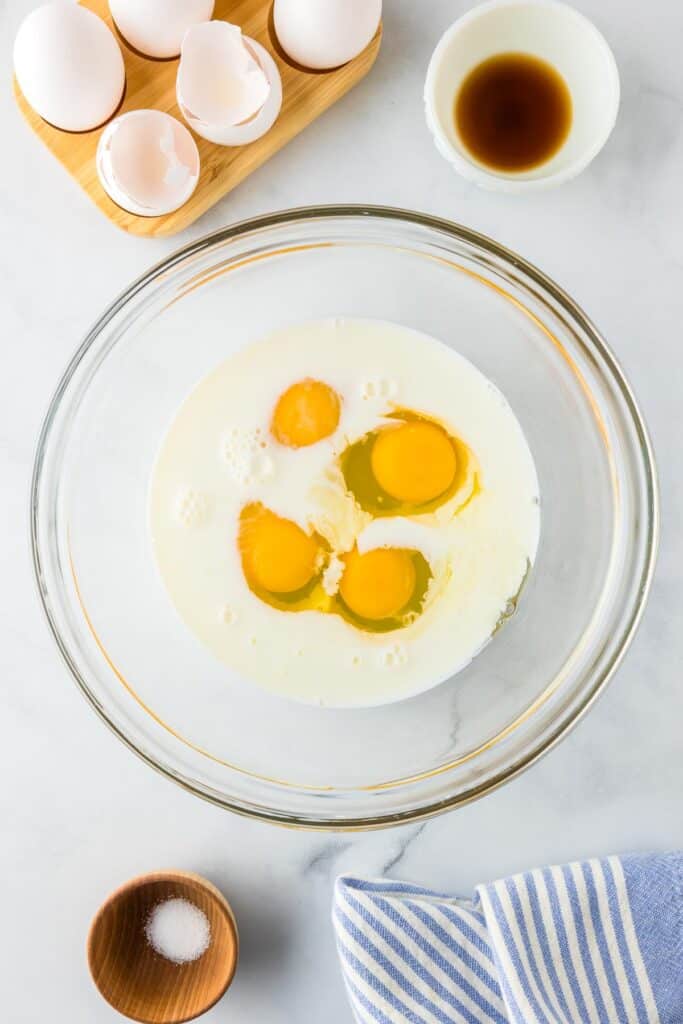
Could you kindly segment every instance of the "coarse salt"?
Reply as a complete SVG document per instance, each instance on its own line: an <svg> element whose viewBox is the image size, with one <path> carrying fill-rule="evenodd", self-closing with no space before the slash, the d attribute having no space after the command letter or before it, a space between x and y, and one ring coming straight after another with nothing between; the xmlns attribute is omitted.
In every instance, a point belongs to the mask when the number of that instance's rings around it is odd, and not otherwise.
<svg viewBox="0 0 683 1024"><path fill-rule="evenodd" d="M211 936L209 920L200 908L184 898L171 898L157 904L151 911L146 923L145 931L148 942L157 953L174 963L181 964L197 960L204 954L210 944Z"/></svg>

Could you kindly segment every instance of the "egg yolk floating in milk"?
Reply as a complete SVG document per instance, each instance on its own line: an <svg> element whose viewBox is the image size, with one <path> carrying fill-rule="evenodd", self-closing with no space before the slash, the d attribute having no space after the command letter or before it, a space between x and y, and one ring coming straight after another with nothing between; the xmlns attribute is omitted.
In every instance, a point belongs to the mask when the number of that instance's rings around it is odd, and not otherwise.
<svg viewBox="0 0 683 1024"><path fill-rule="evenodd" d="M540 528L538 485L533 461L520 426L503 396L475 367L442 343L397 325L372 321L346 320L310 323L282 330L235 353L197 386L178 412L163 443L151 481L150 524L155 554L165 586L186 624L239 676L288 697L328 706L355 707L384 703L419 693L458 672L485 645L513 608L535 556Z"/></svg>
<svg viewBox="0 0 683 1024"><path fill-rule="evenodd" d="M477 486L476 461L467 447L460 439L450 436L444 427L425 416L408 410L397 410L387 413L388 424L373 430L345 450L341 457L341 465L346 485L362 509L376 516L416 515L435 510L456 495L461 495L462 505L472 497Z"/></svg>
<svg viewBox="0 0 683 1024"><path fill-rule="evenodd" d="M338 578L332 586L327 570L335 557L322 536L307 533L292 520L283 519L258 503L245 506L240 517L239 545L244 575L251 590L262 600L282 611L312 610L339 614L361 629L377 632L388 632L406 625L422 610L432 573L424 555L417 550L386 547L376 548L361 554L356 547L337 557Z"/></svg>
<svg viewBox="0 0 683 1024"><path fill-rule="evenodd" d="M279 517L259 504L249 504L241 512L239 542L245 578L254 594L283 611L313 610L338 613L361 629L384 633L407 625L422 611L433 574L428 562L420 550L384 547L360 553L355 545L349 552L333 552L322 536L310 534L290 520ZM362 511L379 516L422 513L439 507L461 488L471 461L465 446L448 435L443 427L412 412L399 411L388 414L395 421L372 431L343 450L339 460L348 495ZM290 386L278 399L271 423L271 434L280 444L296 449L313 445L336 432L343 401L327 383L306 378ZM324 573L335 555L339 566L338 588L331 592Z"/></svg>

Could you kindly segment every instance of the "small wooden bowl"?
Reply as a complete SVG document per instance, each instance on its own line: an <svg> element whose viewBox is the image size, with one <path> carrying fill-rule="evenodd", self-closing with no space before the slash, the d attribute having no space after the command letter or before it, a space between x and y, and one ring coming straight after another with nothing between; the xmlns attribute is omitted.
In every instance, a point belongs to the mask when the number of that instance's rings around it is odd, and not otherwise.
<svg viewBox="0 0 683 1024"><path fill-rule="evenodd" d="M235 920L228 902L210 882L194 874L177 871L168 871L145 875L133 879L111 894L99 910L92 923L87 942L88 963L93 980L104 999L120 1013L142 1024L182 1024L204 1014L222 997L233 979L238 959L239 942ZM147 940L145 928L150 913L157 903L173 898L185 898L201 909L210 921L211 941L205 953L195 961L182 964L173 963L154 951Z"/></svg>

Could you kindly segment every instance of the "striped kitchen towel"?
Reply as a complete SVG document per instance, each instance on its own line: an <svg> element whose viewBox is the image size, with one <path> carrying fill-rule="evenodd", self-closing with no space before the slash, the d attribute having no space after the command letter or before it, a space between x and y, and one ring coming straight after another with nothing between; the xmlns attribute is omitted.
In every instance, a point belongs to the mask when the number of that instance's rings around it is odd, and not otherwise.
<svg viewBox="0 0 683 1024"><path fill-rule="evenodd" d="M357 1021L369 1024L482 1024L683 1024L683 853L607 858L536 870L478 887L471 901L390 880L372 881L346 876L337 879L333 917L344 980Z"/></svg>

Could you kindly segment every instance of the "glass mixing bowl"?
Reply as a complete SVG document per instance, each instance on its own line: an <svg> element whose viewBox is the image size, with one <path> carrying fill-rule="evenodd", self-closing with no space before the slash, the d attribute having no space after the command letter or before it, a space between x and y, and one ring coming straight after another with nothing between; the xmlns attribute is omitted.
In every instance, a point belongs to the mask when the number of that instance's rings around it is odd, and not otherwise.
<svg viewBox="0 0 683 1024"><path fill-rule="evenodd" d="M291 826L363 828L414 820L478 798L520 772L558 741L591 705L622 659L640 617L652 575L658 529L655 471L648 435L630 389L608 346L578 306L540 271L481 235L454 224L409 212L381 208L339 207L282 212L233 226L180 250L131 286L101 317L80 347L57 389L39 441L32 491L32 550L43 604L59 649L83 693L116 734L146 762L194 793L235 811ZM147 534L146 503L150 471L163 434L183 398L202 377L237 348L285 324L338 315L394 321L433 335L463 353L501 388L522 424L539 470L543 531L538 556L517 612L469 667L438 688L402 703L362 710L328 710L291 703L242 681L209 653L179 620L159 579Z"/></svg>

